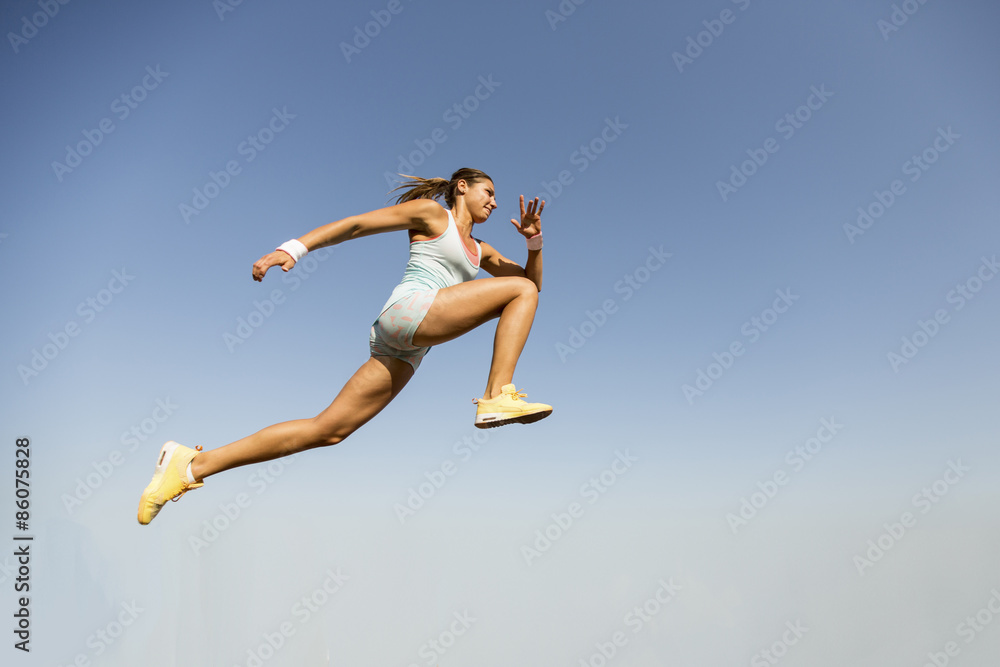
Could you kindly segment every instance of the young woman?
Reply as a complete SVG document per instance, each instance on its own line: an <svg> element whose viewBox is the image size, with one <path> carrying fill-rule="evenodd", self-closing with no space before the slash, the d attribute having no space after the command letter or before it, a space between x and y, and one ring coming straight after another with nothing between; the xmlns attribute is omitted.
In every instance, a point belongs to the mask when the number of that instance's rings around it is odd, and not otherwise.
<svg viewBox="0 0 1000 667"><path fill-rule="evenodd" d="M430 347L453 339L497 317L492 361L484 395L477 402L476 427L485 428L538 421L552 413L549 405L525 402L512 383L513 372L531 327L542 282L542 238L539 218L546 202L520 200L521 221L510 220L527 240L528 257L524 268L472 236L473 225L484 223L497 206L492 178L479 170L464 168L455 172L450 180L410 177L395 205L327 224L284 244L253 264L253 279L261 282L269 269L276 266L287 272L309 251L372 234L407 230L410 242L409 260L402 281L394 290L370 330L371 358L352 376L330 406L314 418L290 421L270 426L250 436L214 450L191 449L171 441L162 446L153 478L141 496L138 514L139 524L148 524L168 500L177 500L189 490L202 486L205 477L240 466L262 462L310 449L339 443L382 410L408 382ZM494 277L473 280L481 267ZM448 210L434 201L443 196Z"/></svg>

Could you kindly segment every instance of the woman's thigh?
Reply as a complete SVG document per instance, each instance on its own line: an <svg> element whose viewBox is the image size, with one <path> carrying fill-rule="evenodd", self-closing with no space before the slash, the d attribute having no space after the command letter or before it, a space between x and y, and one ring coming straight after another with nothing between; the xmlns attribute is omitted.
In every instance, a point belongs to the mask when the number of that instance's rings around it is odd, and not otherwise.
<svg viewBox="0 0 1000 667"><path fill-rule="evenodd" d="M440 289L413 337L413 344L419 346L433 346L456 338L486 322L499 316L507 304L521 296L537 301L537 287L527 278L510 276L479 279Z"/></svg>

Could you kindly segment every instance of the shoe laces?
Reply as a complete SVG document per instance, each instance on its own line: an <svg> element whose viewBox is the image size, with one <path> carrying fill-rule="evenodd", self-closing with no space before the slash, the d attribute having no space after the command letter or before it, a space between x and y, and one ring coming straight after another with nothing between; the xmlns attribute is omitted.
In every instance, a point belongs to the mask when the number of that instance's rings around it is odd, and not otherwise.
<svg viewBox="0 0 1000 667"><path fill-rule="evenodd" d="M505 396L509 396L511 401L519 401L523 403L522 398L527 398L528 394L524 392L519 389L513 389L510 391L506 391L497 398L501 398Z"/></svg>
<svg viewBox="0 0 1000 667"><path fill-rule="evenodd" d="M506 395L510 396L512 400L519 400L526 397L528 393L525 393L520 390L513 390L515 391L505 392L501 393L497 398L497 399L502 397ZM473 398L472 401L473 404L478 404L480 400L497 400L495 399L485 399Z"/></svg>
<svg viewBox="0 0 1000 667"><path fill-rule="evenodd" d="M515 389L515 390L505 393L511 397L511 399L516 401L526 397L527 393L520 390Z"/></svg>

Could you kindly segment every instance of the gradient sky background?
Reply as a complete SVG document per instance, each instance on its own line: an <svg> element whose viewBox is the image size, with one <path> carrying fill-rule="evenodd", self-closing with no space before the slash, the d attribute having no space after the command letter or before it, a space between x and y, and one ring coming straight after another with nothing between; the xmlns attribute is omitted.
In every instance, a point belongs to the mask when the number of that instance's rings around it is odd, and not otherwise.
<svg viewBox="0 0 1000 667"><path fill-rule="evenodd" d="M608 665L756 665L777 641L782 665L923 665L955 641L951 665L974 667L996 664L1000 601L996 425L1000 281L979 281L999 252L998 5L984 0L927 1L894 32L879 29L895 12L892 2L586 2L555 24L558 2L402 3L368 44L348 58L342 48L389 3L245 2L221 14L210 0L170 3L70 2L32 33L37 2L4 2L4 215L0 227L0 272L6 285L2 389L3 479L12 479L15 438L31 437L32 653L12 649L14 527L0 558L5 664L67 665L80 658L102 665L269 665L595 665L619 630L626 639ZM514 382L556 411L540 424L477 433L471 402L486 382L493 325L434 350L396 402L341 446L216 476L143 528L135 523L135 505L166 439L213 449L273 423L319 413L367 356L368 327L405 267L407 238L401 233L360 239L255 284L250 265L278 244L327 222L383 206L402 155L427 178L470 165L494 177L500 209L476 234L520 262L524 243L510 225L520 194L545 196L545 290ZM394 508L450 461L458 471L402 523ZM522 551L576 501L584 513L530 564ZM717 186L771 138L778 149L725 201ZM240 169L202 211L186 220L181 209L232 160ZM244 343L227 346L225 337L278 289L281 302ZM897 180L904 189L871 227L851 240L845 230ZM945 321L907 363L894 368L888 358L941 309ZM843 426L811 461L795 465L785 455L817 435L825 418ZM777 475L786 481L743 527L726 519ZM53 167L104 120L114 126L69 173ZM293 116L252 161L240 145L270 123L276 111ZM627 452L635 461L599 496L580 488ZM808 102L814 89L832 93L790 137L778 121ZM752 317L766 317L779 289L798 299L752 341ZM724 29L680 72L673 56L708 28ZM477 620L442 653L428 648L464 611ZM165 74L125 118L120 102L151 70ZM94 638L114 625L125 603L143 611L110 645ZM273 655L259 648L285 621L294 631ZM862 572L856 562L880 539L891 548ZM644 603L658 611L634 633L629 610ZM717 376L702 396L685 396L701 370ZM709 366L736 342L745 350L726 370ZM337 569L350 578L328 600L321 587ZM926 151L934 161L915 182L908 161ZM781 646L788 622L809 628L794 646ZM672 255L656 272L642 273L653 248ZM313 594L326 602L305 618L294 605ZM680 588L663 608L654 600L663 580ZM886 532L907 511L915 520L897 540ZM132 277L119 293L103 292L117 273ZM619 128L612 143L598 140L610 121ZM932 149L941 132L953 136L944 153ZM959 284L978 291L971 300L955 297ZM585 325L610 299L612 314ZM979 631L962 624L982 609ZM647 280L629 295L625 278Z"/></svg>

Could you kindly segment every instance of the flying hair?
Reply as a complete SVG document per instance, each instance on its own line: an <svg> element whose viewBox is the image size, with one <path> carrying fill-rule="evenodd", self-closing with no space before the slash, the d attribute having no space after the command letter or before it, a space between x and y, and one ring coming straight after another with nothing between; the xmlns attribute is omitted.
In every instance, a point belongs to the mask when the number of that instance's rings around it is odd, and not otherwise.
<svg viewBox="0 0 1000 667"><path fill-rule="evenodd" d="M469 168L461 168L452 174L450 180L442 178L428 178L399 174L408 181L390 191L390 195L398 190L404 191L396 197L395 203L397 204L416 199L438 199L443 197L448 208L454 208L458 181L463 180L470 184L484 180L492 180L489 176L480 170Z"/></svg>

